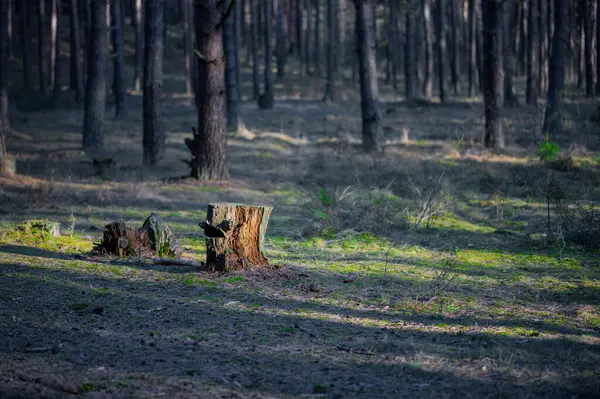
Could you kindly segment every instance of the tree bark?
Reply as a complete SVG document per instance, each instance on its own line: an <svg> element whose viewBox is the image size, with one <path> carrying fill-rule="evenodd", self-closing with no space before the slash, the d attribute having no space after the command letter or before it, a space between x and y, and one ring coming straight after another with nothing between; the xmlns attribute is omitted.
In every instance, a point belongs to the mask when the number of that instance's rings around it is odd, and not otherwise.
<svg viewBox="0 0 600 399"><path fill-rule="evenodd" d="M79 15L79 0L71 0L70 31L70 88L75 91L76 102L80 103L83 98L83 74L81 60L81 37Z"/></svg>
<svg viewBox="0 0 600 399"><path fill-rule="evenodd" d="M596 96L600 96L600 0L596 0L596 46L595 50L596 56L596 89L595 87Z"/></svg>
<svg viewBox="0 0 600 399"><path fill-rule="evenodd" d="M46 43L47 32L45 31L46 21L45 0L39 0L38 5L38 67L39 87L40 93L44 98L47 93L47 88L46 57L47 44Z"/></svg>
<svg viewBox="0 0 600 399"><path fill-rule="evenodd" d="M140 92L142 89L142 80L144 56L143 33L144 30L142 9L142 0L135 0L135 14L134 18L135 30L135 45L134 68L134 87L136 92Z"/></svg>
<svg viewBox="0 0 600 399"><path fill-rule="evenodd" d="M536 77L539 72L538 53L539 40L538 35L538 0L529 0L528 9L527 59L527 70L526 95L527 103L531 105L537 105L537 81Z"/></svg>
<svg viewBox="0 0 600 399"><path fill-rule="evenodd" d="M276 50L277 72L277 78L282 79L285 75L285 68L287 53L288 49L284 23L285 21L285 7L284 0L275 0L276 8Z"/></svg>
<svg viewBox="0 0 600 399"><path fill-rule="evenodd" d="M122 257L135 256L140 257L151 256L155 255L159 257L179 257L183 251L178 241L174 236L165 222L153 212L145 221L140 229L135 229L127 225L122 221L116 221L106 225L101 242L94 248L97 252L110 254Z"/></svg>
<svg viewBox="0 0 600 399"><path fill-rule="evenodd" d="M373 19L373 0L355 0L356 16L356 25L359 53L359 71L361 103L363 146L366 152L382 151L382 137L380 126L380 116L378 106L378 91L375 50Z"/></svg>
<svg viewBox="0 0 600 399"><path fill-rule="evenodd" d="M477 32L476 28L477 26L475 8L475 0L468 0L468 70L468 93L469 97L473 96L475 91L476 73L477 69L476 50L476 37Z"/></svg>
<svg viewBox="0 0 600 399"><path fill-rule="evenodd" d="M300 71L303 72L304 70L304 50L305 46L304 39L304 15L303 4L304 0L295 0L295 9L296 19L295 23L296 27L296 34L297 54L300 64Z"/></svg>
<svg viewBox="0 0 600 399"><path fill-rule="evenodd" d="M113 51L113 93L115 97L115 116L120 117L125 116L127 112L125 102L126 89L125 84L124 35L124 18L122 14L122 0L112 0L111 7L111 14L112 28L111 32Z"/></svg>
<svg viewBox="0 0 600 399"><path fill-rule="evenodd" d="M165 149L165 130L163 96L163 74L164 38L163 34L164 26L164 0L146 0L145 7L144 35L145 40L143 78L143 164L154 165L162 160Z"/></svg>
<svg viewBox="0 0 600 399"><path fill-rule="evenodd" d="M436 0L436 42L437 40L436 47L438 59L438 82L440 94L440 101L444 102L446 97L445 92L445 70L444 66L445 60L444 61L446 42L444 27L444 12L445 0Z"/></svg>
<svg viewBox="0 0 600 399"><path fill-rule="evenodd" d="M326 49L327 55L326 73L327 73L324 101L335 102L337 98L336 97L335 82L336 78L335 73L335 62L336 48L335 21L336 13L334 0L327 0L327 45Z"/></svg>
<svg viewBox="0 0 600 399"><path fill-rule="evenodd" d="M513 44L515 40L514 20L516 8L515 0L504 0L503 7L502 43L503 51L502 55L504 70L504 93L503 97L504 101L504 106L511 107L518 105L518 103L514 89L513 78L515 66L514 63L514 49Z"/></svg>
<svg viewBox="0 0 600 399"><path fill-rule="evenodd" d="M19 20L20 40L22 61L23 83L23 88L26 93L30 92L32 87L31 84L31 77L32 73L31 68L30 47L32 40L30 36L30 21L29 17L30 11L30 0L21 0L23 1L17 4L20 4Z"/></svg>
<svg viewBox="0 0 600 399"><path fill-rule="evenodd" d="M458 0L450 0L450 16L451 20L450 31L450 37L451 41L450 46L451 50L450 54L451 64L451 79L453 95L458 96L460 92L459 82L460 78L459 75L460 67L459 63L460 57L460 50L458 36L461 24L458 9Z"/></svg>
<svg viewBox="0 0 600 399"><path fill-rule="evenodd" d="M108 36L107 14L108 0L91 0L91 23L87 48L88 54L88 65L83 132L83 146L85 150L97 150L104 148L104 142L103 125L105 113L107 73L108 53Z"/></svg>
<svg viewBox="0 0 600 399"><path fill-rule="evenodd" d="M484 147L489 148L500 149L504 147L504 141L501 116L500 115L502 83L502 70L501 25L503 21L502 16L502 0L483 0L482 5L484 29L484 88L485 126Z"/></svg>
<svg viewBox="0 0 600 399"><path fill-rule="evenodd" d="M241 90L242 86L241 84L242 80L241 75L241 62L240 64L242 47L241 43L242 41L241 35L242 15L242 0L234 0L234 8L231 16L234 20L234 48L235 52L234 59L235 64L236 86L235 84L237 101L241 101ZM237 131L237 126L234 130Z"/></svg>
<svg viewBox="0 0 600 399"><path fill-rule="evenodd" d="M249 0L250 4L252 21L251 22L251 40L253 72L253 99L258 100L260 96L260 78L259 74L258 53L258 40L259 30L258 26L259 22L259 18L257 6L255 3L256 0Z"/></svg>
<svg viewBox="0 0 600 399"><path fill-rule="evenodd" d="M227 271L238 270L253 266L268 266L268 261L263 252L263 245L272 208L264 206L254 206L234 204L209 204L206 219L200 226L207 237L207 267L214 271Z"/></svg>
<svg viewBox="0 0 600 399"><path fill-rule="evenodd" d="M0 176L4 176L12 174L11 163L7 155L6 142L5 137L10 128L8 105L9 100L8 95L8 87L9 77L8 72L9 68L8 61L9 63L8 50L9 45L8 36L8 17L9 13L8 0L0 0Z"/></svg>
<svg viewBox="0 0 600 399"><path fill-rule="evenodd" d="M417 19L413 8L414 2L410 0L407 4L407 9L405 15L405 69L405 96L407 101L413 100L415 96L416 74L416 68L417 68L415 60L416 50L415 46L416 40L415 33L416 29L415 22Z"/></svg>
<svg viewBox="0 0 600 399"><path fill-rule="evenodd" d="M543 132L551 134L558 132L562 130L562 112L561 108L562 94L564 89L565 71L565 50L568 37L568 0L555 0L554 15L554 32L552 44L552 49L550 61L548 93L547 94L547 102L544 121Z"/></svg>
<svg viewBox="0 0 600 399"><path fill-rule="evenodd" d="M265 47L264 84L264 92L259 97L258 106L262 109L269 109L273 108L274 104L273 72L272 63L272 0L265 0L264 4L265 6L265 33L264 37Z"/></svg>
<svg viewBox="0 0 600 399"><path fill-rule="evenodd" d="M315 17L314 40L314 45L313 60L315 71L315 76L321 76L321 25L320 21L321 15L321 6L319 0L314 0L315 6Z"/></svg>
<svg viewBox="0 0 600 399"><path fill-rule="evenodd" d="M193 13L193 0L183 0L182 11L183 9L183 22L184 30L183 34L184 46L185 70L186 82L186 95L193 95L193 79L192 70L193 66L192 57L193 56L192 49Z"/></svg>
<svg viewBox="0 0 600 399"><path fill-rule="evenodd" d="M422 10L424 25L425 51L425 66L423 86L423 94L426 99L431 99L433 92L434 66L434 60L433 25L431 11L431 0L422 0ZM396 0L390 0L393 2Z"/></svg>
<svg viewBox="0 0 600 399"><path fill-rule="evenodd" d="M237 85L236 60L234 23L235 25L234 15L230 15L224 22L223 37L226 65L225 77L226 85L227 107L227 117L228 131L237 132L238 128L238 106Z"/></svg>
<svg viewBox="0 0 600 399"><path fill-rule="evenodd" d="M198 79L197 83L198 129L194 152L195 162L192 166L192 177L203 180L224 179L228 177L227 162L227 136L225 82L225 65L222 35L223 11L219 6L220 0L196 0L195 7L196 53L198 57Z"/></svg>
<svg viewBox="0 0 600 399"><path fill-rule="evenodd" d="M593 7L592 0L580 0L584 2L584 12L583 17L585 41L585 52L584 56L585 60L585 65L586 97L594 97L594 82L593 59L593 26L592 19Z"/></svg>
<svg viewBox="0 0 600 399"><path fill-rule="evenodd" d="M51 0L50 34L49 69L49 87L56 93L55 87L56 85L56 76L57 58L60 53L59 32L59 24L60 16L59 7L60 5L58 0Z"/></svg>

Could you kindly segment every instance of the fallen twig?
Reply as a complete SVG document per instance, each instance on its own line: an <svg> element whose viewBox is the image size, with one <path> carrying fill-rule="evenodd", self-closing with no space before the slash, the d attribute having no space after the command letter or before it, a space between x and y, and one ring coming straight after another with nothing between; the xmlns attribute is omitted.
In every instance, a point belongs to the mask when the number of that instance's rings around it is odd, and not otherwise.
<svg viewBox="0 0 600 399"><path fill-rule="evenodd" d="M186 266L193 267L202 268L205 264L202 262L198 262L190 260L185 259L171 258L160 258L156 257L152 258L153 264L166 265Z"/></svg>

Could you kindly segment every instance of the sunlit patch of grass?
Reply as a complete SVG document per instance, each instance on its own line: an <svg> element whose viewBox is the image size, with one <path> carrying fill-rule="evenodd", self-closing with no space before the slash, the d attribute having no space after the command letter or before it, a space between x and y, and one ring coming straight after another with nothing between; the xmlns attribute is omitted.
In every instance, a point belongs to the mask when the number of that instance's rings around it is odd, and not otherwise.
<svg viewBox="0 0 600 399"><path fill-rule="evenodd" d="M451 212L445 212L445 213L431 217L424 222L420 226L425 227L439 229L456 230L469 232L486 233L491 233L495 231L495 228L488 226L472 223L458 216ZM414 216L409 217L411 224L414 224L418 219Z"/></svg>
<svg viewBox="0 0 600 399"><path fill-rule="evenodd" d="M188 274L183 277L182 282L185 285L199 286L208 287L215 287L216 285L217 284L213 281L207 280L200 277L196 275L192 275Z"/></svg>

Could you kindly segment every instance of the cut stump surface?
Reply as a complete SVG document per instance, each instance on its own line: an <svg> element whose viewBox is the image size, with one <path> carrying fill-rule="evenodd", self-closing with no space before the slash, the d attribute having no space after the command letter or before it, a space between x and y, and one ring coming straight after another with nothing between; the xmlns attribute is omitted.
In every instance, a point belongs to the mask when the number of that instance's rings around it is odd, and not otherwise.
<svg viewBox="0 0 600 399"><path fill-rule="evenodd" d="M212 270L219 271L227 271L244 269L249 266L265 266L269 263L262 250L263 244L272 207L225 203L209 204L206 221L200 224L207 237L207 267Z"/></svg>

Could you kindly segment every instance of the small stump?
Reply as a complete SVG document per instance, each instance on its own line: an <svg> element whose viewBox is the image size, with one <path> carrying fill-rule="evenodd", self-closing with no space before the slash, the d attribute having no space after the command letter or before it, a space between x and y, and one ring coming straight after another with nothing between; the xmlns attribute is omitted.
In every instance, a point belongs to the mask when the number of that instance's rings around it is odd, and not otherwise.
<svg viewBox="0 0 600 399"><path fill-rule="evenodd" d="M101 243L96 246L95 250L101 252L117 255L121 257L132 256L155 255L159 257L179 257L183 251L180 245L164 221L153 212L145 221L143 225L139 230L126 225L123 221L116 221L106 225Z"/></svg>
<svg viewBox="0 0 600 399"><path fill-rule="evenodd" d="M209 204L206 221L199 224L207 237L207 256L206 263L208 268L215 271L227 271L243 269L249 266L268 266L268 261L262 252L262 248L272 207L222 203L219 204Z"/></svg>

